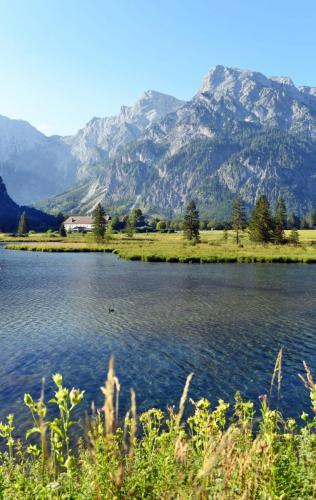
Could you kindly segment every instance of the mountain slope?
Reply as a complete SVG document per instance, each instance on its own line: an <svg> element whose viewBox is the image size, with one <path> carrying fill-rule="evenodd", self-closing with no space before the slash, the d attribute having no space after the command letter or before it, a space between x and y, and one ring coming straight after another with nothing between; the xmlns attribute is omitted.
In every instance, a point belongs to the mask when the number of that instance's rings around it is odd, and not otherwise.
<svg viewBox="0 0 316 500"><path fill-rule="evenodd" d="M20 203L29 203L47 196L51 196L73 185L76 180L75 174L80 162L72 155L70 147L62 141L59 137L55 136L49 138L38 131L27 122L19 120L12 120L0 115L0 174L5 178L9 190L14 198Z"/></svg>
<svg viewBox="0 0 316 500"><path fill-rule="evenodd" d="M283 77L268 78L259 73L217 66L210 71L193 99L148 126L137 140L118 150L88 169L90 177L86 177L73 190L45 202L42 206L48 209L60 207L67 211L91 211L98 202L103 203L105 207L122 213L136 205L151 213L172 216L181 214L189 198L194 197L205 215L215 217L229 217L232 202L237 192L241 192L247 204L251 207L260 193L267 193L273 205L280 193L285 197L289 207L301 214L307 210L316 207L316 147L316 97L312 88L297 88L289 78Z"/></svg>
<svg viewBox="0 0 316 500"><path fill-rule="evenodd" d="M20 120L13 120L0 116L0 174L5 178L9 189L15 199L21 203L31 203L64 191L75 184L79 180L87 179L93 176L94 170L93 164L114 155L119 148L136 139L142 134L146 127L158 120L167 113L178 108L184 103L173 97L153 91L148 91L131 107L123 106L119 115L107 118L94 118L81 130L73 137L46 136L38 131L28 123Z"/></svg>
<svg viewBox="0 0 316 500"><path fill-rule="evenodd" d="M37 230L46 230L50 228L58 228L58 220L53 216L30 207L22 206L17 205L10 197L7 192L6 187L1 177L0 178L0 232L5 232L14 231L17 229L19 218L24 211L26 212L30 229Z"/></svg>
<svg viewBox="0 0 316 500"><path fill-rule="evenodd" d="M182 106L184 102L179 100L174 97L150 90L143 94L139 100L131 107L122 106L120 113L116 116L101 118L94 118L82 129L75 136L63 139L71 146L72 152L85 166L93 164L114 156L121 147L137 139L144 131L147 127L169 113ZM80 171L79 178L89 176L89 172L85 168Z"/></svg>

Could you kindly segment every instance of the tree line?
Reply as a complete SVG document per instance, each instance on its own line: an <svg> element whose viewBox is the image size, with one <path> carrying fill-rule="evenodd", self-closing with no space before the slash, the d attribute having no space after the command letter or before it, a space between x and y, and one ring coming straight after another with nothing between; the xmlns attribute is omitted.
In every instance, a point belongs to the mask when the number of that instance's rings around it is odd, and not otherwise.
<svg viewBox="0 0 316 500"><path fill-rule="evenodd" d="M236 236L236 243L240 245L240 234L247 229L251 241L261 243L268 243L283 244L288 242L293 243L298 243L298 229L314 228L316 224L316 213L311 211L301 219L292 212L288 217L286 205L283 198L279 197L274 213L272 213L267 196L263 195L259 196L249 219L247 217L246 205L239 194L234 201L230 221L222 223L214 223L201 220L196 204L192 199L188 204L183 219L163 220L156 218L147 219L140 208L133 208L130 214L120 217L115 214L107 224L105 220L105 211L101 204L98 204L93 213L94 228L93 232L96 240L101 242L107 234L109 238L111 233L121 231L132 237L135 232L150 232L155 231L164 232L183 231L184 237L189 240L199 241L199 231L205 229L234 229ZM27 219L27 215L24 211L20 218L17 232L19 236L27 234L30 228ZM59 231L61 236L67 236L63 223L64 216L60 213L57 217L61 223ZM286 238L285 229L292 229L290 235Z"/></svg>
<svg viewBox="0 0 316 500"><path fill-rule="evenodd" d="M236 243L240 244L240 234L247 230L250 240L257 243L273 243L278 245L288 243L297 244L299 240L298 229L303 226L296 215L292 213L288 216L284 200L280 195L278 199L275 211L272 213L268 199L266 195L259 196L249 219L247 217L246 207L242 197L238 194L233 205L230 222L222 225L223 230L233 229L236 236ZM113 216L106 229L104 222L104 210L100 204L96 208L93 215L94 219L94 232L97 240L103 239L106 232L119 231L124 231L128 236L132 237L135 231L144 232L156 231L165 232L176 230L182 230L186 240L200 241L200 230L205 228L200 219L199 211L193 199L187 205L183 219L176 221L168 221L157 219L146 219L141 209L135 207L130 214L123 217ZM308 228L314 227L316 223L316 215L311 212L308 216ZM286 229L292 230L287 238L285 234Z"/></svg>
<svg viewBox="0 0 316 500"><path fill-rule="evenodd" d="M298 244L299 238L297 227L293 226L291 227L288 221L286 205L281 195L278 199L274 214L272 214L267 196L263 195L259 196L251 215L250 220L247 220L246 209L245 204L240 195L238 195L234 202L231 217L230 228L233 229L236 235L236 243L240 245L240 233L247 229L250 240L256 243L273 243L279 245L287 243ZM191 240L199 241L200 220L198 211L195 202L191 200L186 209L183 231L186 239ZM290 235L286 238L285 231L288 227L292 229Z"/></svg>

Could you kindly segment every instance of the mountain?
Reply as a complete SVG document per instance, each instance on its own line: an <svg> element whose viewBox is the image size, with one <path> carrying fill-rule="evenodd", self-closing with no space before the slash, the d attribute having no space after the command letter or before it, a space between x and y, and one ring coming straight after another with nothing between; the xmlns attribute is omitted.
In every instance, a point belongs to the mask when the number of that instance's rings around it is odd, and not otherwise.
<svg viewBox="0 0 316 500"><path fill-rule="evenodd" d="M146 127L183 104L183 102L173 97L153 91L148 91L131 107L123 106L118 116L103 118L94 118L81 130L75 136L65 137L56 136L48 137L38 131L27 122L19 120L12 120L0 115L0 173L6 181L8 187L14 198L20 203L31 203L64 191L80 180L90 177L90 169L93 173L93 164L113 156L119 148L139 137Z"/></svg>
<svg viewBox="0 0 316 500"><path fill-rule="evenodd" d="M179 100L174 97L150 90L143 94L139 100L132 107L122 106L120 113L116 116L101 118L94 118L82 129L74 136L64 139L66 143L70 144L72 152L84 165L97 163L108 158L114 157L121 147L137 139L144 131L147 127L184 104L184 102ZM80 177L84 177L85 172L84 169L81 173Z"/></svg>
<svg viewBox="0 0 316 500"><path fill-rule="evenodd" d="M207 75L197 95L197 99L204 99L209 103L213 102L218 103L223 102L225 108L231 111L239 120L270 127L275 127L295 133L302 133L311 138L316 139L316 99L313 93L315 89L297 88L289 77L274 77L268 78L260 73L229 68L222 66L216 66Z"/></svg>
<svg viewBox="0 0 316 500"><path fill-rule="evenodd" d="M70 147L59 136L47 137L25 121L15 120L0 116L0 174L5 179L9 190L14 198L20 203L30 203L45 197L53 195L62 191L73 185L76 180L75 175L80 162L72 155Z"/></svg>
<svg viewBox="0 0 316 500"><path fill-rule="evenodd" d="M1 177L0 178L0 232L16 231L20 217L23 212L26 212L30 229L35 230L46 230L50 228L58 228L58 219L55 217L30 207L22 206L17 205L10 197L7 192L6 187Z"/></svg>
<svg viewBox="0 0 316 500"><path fill-rule="evenodd" d="M68 211L90 212L99 201L109 210L123 213L135 206L142 208L147 212L171 217L182 213L189 198L195 198L203 214L208 217L225 218L229 216L233 199L239 191L250 208L260 193L266 193L274 206L279 195L283 195L289 208L301 214L316 207L316 89L311 87L296 87L289 77L267 77L258 72L215 66L206 76L199 90L193 98L160 118L148 123L135 139L116 148L115 141L103 148L109 154L95 157L96 163L85 166L85 174L74 187L63 194L47 200L41 205L49 210L59 208ZM92 159L82 157L83 161Z"/></svg>

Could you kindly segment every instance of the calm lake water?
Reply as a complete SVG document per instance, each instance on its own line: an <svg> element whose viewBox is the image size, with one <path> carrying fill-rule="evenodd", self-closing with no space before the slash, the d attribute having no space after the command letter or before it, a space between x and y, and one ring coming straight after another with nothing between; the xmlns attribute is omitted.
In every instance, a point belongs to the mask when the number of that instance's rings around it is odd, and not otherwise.
<svg viewBox="0 0 316 500"><path fill-rule="evenodd" d="M244 396L258 400L259 395L268 392L274 361L279 348L284 345L284 368L281 406L288 415L294 415L309 407L309 398L297 375L302 372L303 358L316 370L316 265L225 264L197 265L129 262L108 254L55 254L6 251L0 247L0 419L13 410L22 428L26 412L23 405L23 392L30 391L35 398L39 394L41 378L45 376L47 396L51 395L50 375L61 371L67 384L87 390L87 404L93 399L99 407L102 403L100 388L104 380L110 355L114 354L122 389L121 410L125 411L129 405L129 391L132 386L136 391L139 411L155 406L166 408L167 404L177 404L187 375L195 372L189 395L195 399L205 395L215 403L218 398L230 399L238 388ZM108 307L113 307L115 312L109 313Z"/></svg>

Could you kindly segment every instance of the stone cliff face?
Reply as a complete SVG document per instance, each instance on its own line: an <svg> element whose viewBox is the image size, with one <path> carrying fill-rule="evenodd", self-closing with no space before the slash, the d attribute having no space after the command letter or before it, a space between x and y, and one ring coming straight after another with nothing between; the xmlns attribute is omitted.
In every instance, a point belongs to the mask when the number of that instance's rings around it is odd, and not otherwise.
<svg viewBox="0 0 316 500"><path fill-rule="evenodd" d="M279 194L283 195L290 208L300 213L316 207L316 151L315 147L316 131L316 97L314 88L297 88L288 77L268 77L255 72L216 66L207 75L201 87L193 99L147 126L137 140L119 149L92 168L88 168L89 174L76 189L49 201L45 206L51 208L57 205L70 210L91 211L97 202L101 202L109 209L124 211L136 205L150 212L172 216L181 214L188 199L193 197L207 216L228 217L232 201L239 191L250 207L260 193L266 193L274 205Z"/></svg>
<svg viewBox="0 0 316 500"><path fill-rule="evenodd" d="M28 123L20 120L12 120L0 116L0 174L5 180L12 194L19 202L28 203L62 192L72 186L79 180L91 177L92 165L115 155L118 150L126 144L137 139L148 126L158 120L166 114L178 108L183 102L173 97L153 91L147 91L133 107L122 106L119 116L104 118L94 118L81 130L73 137L47 137L39 132Z"/></svg>
<svg viewBox="0 0 316 500"><path fill-rule="evenodd" d="M84 164L93 164L112 157L124 146L128 143L137 140L147 127L181 106L183 102L173 97L150 90L144 93L142 97L137 101L135 105L130 107L122 106L119 115L111 117L99 118L94 118L81 130L76 135L64 140L70 144L74 155ZM82 168L81 176L85 177L85 172Z"/></svg>
<svg viewBox="0 0 316 500"><path fill-rule="evenodd" d="M289 77L267 77L260 73L215 65L206 76L196 95L187 103L157 92L147 91L133 107L122 107L120 114L115 117L93 119L73 137L35 138L40 141L31 151L42 151L42 172L47 173L45 156L47 149L46 139L50 141L50 157L59 158L52 169L56 180L62 177L66 191L38 205L50 210L58 208L67 211L91 211L99 201L107 208L122 213L137 205L150 213L171 216L181 214L189 198L195 198L205 216L228 217L235 194L240 192L250 207L260 193L267 193L273 205L281 193L290 208L300 213L316 208L316 89L312 87L296 87ZM8 160L12 172L21 175L22 164L15 160ZM19 156L22 163L32 153L26 151ZM55 192L61 192L55 183Z"/></svg>

